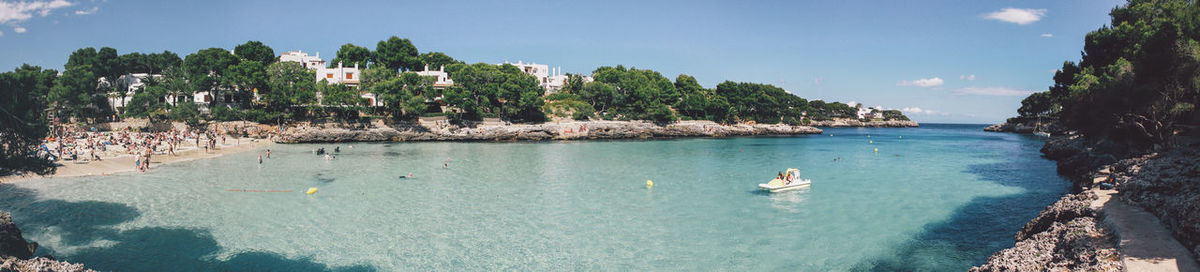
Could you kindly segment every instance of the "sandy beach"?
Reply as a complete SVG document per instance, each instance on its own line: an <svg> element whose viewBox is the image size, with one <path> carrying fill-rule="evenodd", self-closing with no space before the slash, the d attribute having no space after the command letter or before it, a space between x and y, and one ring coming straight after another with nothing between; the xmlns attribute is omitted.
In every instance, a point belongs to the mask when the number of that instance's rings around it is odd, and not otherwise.
<svg viewBox="0 0 1200 272"><path fill-rule="evenodd" d="M126 154L113 157L105 158L99 161L60 161L55 173L43 176L33 174L5 176L0 177L0 183L18 182L23 181L47 178L88 176L95 175L110 175L118 173L137 171L135 164L136 156ZM213 158L228 154L259 149L273 144L271 140L251 138L228 139L225 144L218 143L216 149L207 151L202 148L193 147L178 151L174 155L166 154L157 154L151 158L150 171L154 171L159 165L198 159Z"/></svg>

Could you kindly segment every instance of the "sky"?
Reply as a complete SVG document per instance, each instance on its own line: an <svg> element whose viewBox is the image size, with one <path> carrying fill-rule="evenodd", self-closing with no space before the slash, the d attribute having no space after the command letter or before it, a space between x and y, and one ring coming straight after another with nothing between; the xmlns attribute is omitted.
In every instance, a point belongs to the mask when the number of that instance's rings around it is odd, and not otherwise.
<svg viewBox="0 0 1200 272"><path fill-rule="evenodd" d="M1111 22L1107 13L1124 1L1108 0L1022 1L486 1L240 1L0 0L0 53L0 69L7 71L26 63L60 70L72 51L86 47L114 47L121 53L173 51L182 56L210 47L230 48L253 39L272 47L277 54L288 51L320 52L323 59L330 60L342 44L351 43L373 49L376 43L393 35L410 39L421 52L442 52L469 63L534 62L561 68L563 72L589 74L597 67L618 65L654 70L673 80L679 73L693 76L709 89L724 81L773 84L805 99L859 103L904 111L914 121L929 123L998 123L1013 115L1027 94L1048 89L1054 72L1065 61L1079 61L1084 35Z"/></svg>

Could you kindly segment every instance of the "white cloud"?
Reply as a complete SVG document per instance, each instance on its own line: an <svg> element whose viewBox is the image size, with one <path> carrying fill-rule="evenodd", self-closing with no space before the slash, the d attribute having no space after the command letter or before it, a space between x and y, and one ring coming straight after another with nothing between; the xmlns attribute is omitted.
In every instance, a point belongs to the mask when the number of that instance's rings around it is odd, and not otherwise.
<svg viewBox="0 0 1200 272"><path fill-rule="evenodd" d="M43 17L49 15L51 11L57 9L74 5L74 4L65 0L53 0L51 1L13 2L0 2L0 23L16 23L25 21L31 18L36 14Z"/></svg>
<svg viewBox="0 0 1200 272"><path fill-rule="evenodd" d="M1042 37L1049 38L1050 38L1054 37L1052 33L1044 33L1039 35Z"/></svg>
<svg viewBox="0 0 1200 272"><path fill-rule="evenodd" d="M911 86L926 87L930 87L939 86L944 84L944 80L938 77L933 77L935 78L921 79L909 81L907 80L903 80L897 83L898 86Z"/></svg>
<svg viewBox="0 0 1200 272"><path fill-rule="evenodd" d="M953 114L945 112L940 111L936 111L927 109L923 109L918 107L904 107L906 108L899 109L906 114L915 114L930 115L945 116L949 116Z"/></svg>
<svg viewBox="0 0 1200 272"><path fill-rule="evenodd" d="M1044 16L1047 10L1045 9L1028 9L1006 8L1001 10L984 15L984 18L1019 24L1022 25L1030 24L1039 20Z"/></svg>
<svg viewBox="0 0 1200 272"><path fill-rule="evenodd" d="M976 75L972 74L970 75L960 75L960 80L964 80L971 81L975 80L977 78Z"/></svg>
<svg viewBox="0 0 1200 272"><path fill-rule="evenodd" d="M91 9L85 10L78 10L73 13L76 15L88 15L96 13L98 11L98 7L92 7Z"/></svg>
<svg viewBox="0 0 1200 272"><path fill-rule="evenodd" d="M22 27L14 27L14 32L19 33L24 33L28 30L26 28Z"/></svg>
<svg viewBox="0 0 1200 272"><path fill-rule="evenodd" d="M960 89L954 91L955 94L962 95L973 95L996 96L1026 96L1035 93L1032 91L1024 90L1000 87L968 87Z"/></svg>
<svg viewBox="0 0 1200 272"><path fill-rule="evenodd" d="M813 79L813 84L815 85L819 85L823 82L823 78L819 77Z"/></svg>

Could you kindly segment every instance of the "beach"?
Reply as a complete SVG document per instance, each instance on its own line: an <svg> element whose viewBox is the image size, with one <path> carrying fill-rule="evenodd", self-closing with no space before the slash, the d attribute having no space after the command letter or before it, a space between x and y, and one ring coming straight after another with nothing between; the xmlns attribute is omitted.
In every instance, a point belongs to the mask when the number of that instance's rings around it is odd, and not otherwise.
<svg viewBox="0 0 1200 272"><path fill-rule="evenodd" d="M101 156L101 160L80 161L60 161L55 173L43 176L32 174L4 176L0 177L0 183L7 183L38 179L43 179L99 175L106 176L121 173L138 171L135 164L138 156L127 154L109 152ZM227 139L226 144L222 144L218 141L216 149L208 150L185 143L173 155L156 153L152 158L149 172L164 164L201 159L219 157L228 154L253 150L269 146L274 143L268 140L245 137L238 139Z"/></svg>

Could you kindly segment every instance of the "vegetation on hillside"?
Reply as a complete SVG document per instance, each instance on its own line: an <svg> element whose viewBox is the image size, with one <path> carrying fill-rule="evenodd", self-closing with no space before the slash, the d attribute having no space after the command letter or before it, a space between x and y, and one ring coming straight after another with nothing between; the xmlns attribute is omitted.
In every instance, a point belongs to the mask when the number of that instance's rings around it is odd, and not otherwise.
<svg viewBox="0 0 1200 272"><path fill-rule="evenodd" d="M1046 91L1033 94L1023 100L1017 121L1037 119L1056 120L1068 129L1080 131L1087 135L1143 143L1162 142L1180 128L1194 126L1200 119L1196 107L1200 100L1200 30L1200 8L1190 1L1132 0L1125 5L1111 10L1112 23L1086 35L1082 57L1078 62L1068 61L1055 73L1053 85Z"/></svg>

